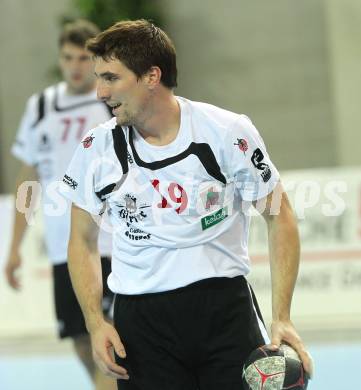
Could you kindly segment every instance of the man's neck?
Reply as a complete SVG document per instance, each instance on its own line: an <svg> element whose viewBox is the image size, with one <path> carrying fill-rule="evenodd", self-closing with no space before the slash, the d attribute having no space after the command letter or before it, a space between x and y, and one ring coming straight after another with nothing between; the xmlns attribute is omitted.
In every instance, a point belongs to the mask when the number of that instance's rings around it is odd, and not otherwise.
<svg viewBox="0 0 361 390"><path fill-rule="evenodd" d="M179 104L176 98L173 94L162 96L157 98L151 106L149 110L150 112L148 118L145 118L144 122L137 127L137 129L141 135L148 143L159 146L167 145L172 142L176 138L180 128L181 112Z"/></svg>

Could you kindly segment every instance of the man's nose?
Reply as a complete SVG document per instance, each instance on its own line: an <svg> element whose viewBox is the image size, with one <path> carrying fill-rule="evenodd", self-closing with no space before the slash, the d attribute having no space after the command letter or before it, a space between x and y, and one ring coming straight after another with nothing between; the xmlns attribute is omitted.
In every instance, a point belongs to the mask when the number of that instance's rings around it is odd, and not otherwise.
<svg viewBox="0 0 361 390"><path fill-rule="evenodd" d="M110 96L111 96L109 87L105 86L102 82L98 80L97 83L97 98L100 100L105 101L109 100Z"/></svg>
<svg viewBox="0 0 361 390"><path fill-rule="evenodd" d="M72 71L77 71L81 69L81 65L82 65L81 61L74 59L70 64L70 69L71 67Z"/></svg>

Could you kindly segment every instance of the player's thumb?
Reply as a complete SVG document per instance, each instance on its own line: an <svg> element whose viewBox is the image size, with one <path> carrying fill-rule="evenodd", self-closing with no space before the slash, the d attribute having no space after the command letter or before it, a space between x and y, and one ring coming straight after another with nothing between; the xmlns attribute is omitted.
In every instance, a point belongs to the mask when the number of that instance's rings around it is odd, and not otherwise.
<svg viewBox="0 0 361 390"><path fill-rule="evenodd" d="M280 347L281 343L281 338L278 332L273 332L272 335L271 342L269 346L272 350L276 350Z"/></svg>
<svg viewBox="0 0 361 390"><path fill-rule="evenodd" d="M124 358L126 357L126 352L124 347L118 335L114 336L113 335L112 341L113 347L115 352L119 357Z"/></svg>

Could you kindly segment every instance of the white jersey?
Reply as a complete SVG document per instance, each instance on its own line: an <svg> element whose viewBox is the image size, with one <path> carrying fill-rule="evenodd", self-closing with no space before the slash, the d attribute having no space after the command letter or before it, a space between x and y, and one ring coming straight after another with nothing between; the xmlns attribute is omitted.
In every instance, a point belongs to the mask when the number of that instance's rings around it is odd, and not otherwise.
<svg viewBox="0 0 361 390"><path fill-rule="evenodd" d="M117 127L115 118L89 132L84 140L93 140L89 148L80 143L63 179L67 186L67 195L75 204L93 214L101 214L106 207L110 212L113 228L112 272L108 279L109 288L115 293L132 294L166 291L187 285L198 280L214 277L233 277L249 273L249 259L247 247L251 202L264 197L272 191L279 180L279 174L270 160L260 135L248 117L230 112L208 104L196 102L177 97L181 110L181 124L176 139L166 146L155 146L147 143L134 127Z"/></svg>
<svg viewBox="0 0 361 390"><path fill-rule="evenodd" d="M34 95L29 99L11 152L19 159L28 165L35 166L38 174L42 190L42 202L44 218L44 233L49 259L55 264L66 262L68 241L70 230L70 202L61 193L61 187L59 183L62 179L65 171L78 144L83 138L86 131L109 119L111 116L105 104L96 100L96 90L87 94L75 95L67 94L65 81L47 88L41 95ZM99 249L103 255L110 255L111 241L108 235L102 234Z"/></svg>

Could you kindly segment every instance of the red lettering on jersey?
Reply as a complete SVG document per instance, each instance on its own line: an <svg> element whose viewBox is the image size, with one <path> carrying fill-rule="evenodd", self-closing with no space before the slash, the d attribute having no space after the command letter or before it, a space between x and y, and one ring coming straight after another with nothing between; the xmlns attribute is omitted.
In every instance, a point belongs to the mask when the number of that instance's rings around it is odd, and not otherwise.
<svg viewBox="0 0 361 390"><path fill-rule="evenodd" d="M170 183L169 187L168 188L168 192L170 197L173 202L180 204L180 206L174 210L179 214L182 213L186 208L188 204L188 197L185 191L179 184L175 183ZM178 193L179 196L176 195L176 190L177 190L179 194Z"/></svg>
<svg viewBox="0 0 361 390"><path fill-rule="evenodd" d="M168 208L172 207L168 204L168 201L164 198L160 192L159 185L160 184L159 180L155 179L151 181L151 182L153 186L161 196L161 203L158 203L157 206L159 208Z"/></svg>
<svg viewBox="0 0 361 390"><path fill-rule="evenodd" d="M179 184L175 183L170 183L168 189L168 193L171 200L176 203L181 205L174 210L179 214L183 212L187 208L188 202L188 197L185 191ZM167 208L171 207L169 203L165 197L161 193L159 187L160 183L158 179L151 180L151 182L156 191L160 194L162 199L160 203L156 204L158 208Z"/></svg>
<svg viewBox="0 0 361 390"><path fill-rule="evenodd" d="M70 129L74 122L78 122L78 126L76 135L76 139L80 141L82 138L86 123L86 118L84 117L80 117L76 118L62 118L61 121L63 122L64 126L63 132L61 138L62 143L68 142L67 141L69 137Z"/></svg>
<svg viewBox="0 0 361 390"><path fill-rule="evenodd" d="M69 118L62 118L62 122L64 123L64 128L63 133L61 139L62 142L66 142L66 141L68 137L69 132L71 123L71 119Z"/></svg>
<svg viewBox="0 0 361 390"><path fill-rule="evenodd" d="M78 117L77 120L79 124L79 126L77 134L77 138L79 141L82 137L84 132L86 122L86 118L84 117Z"/></svg>

